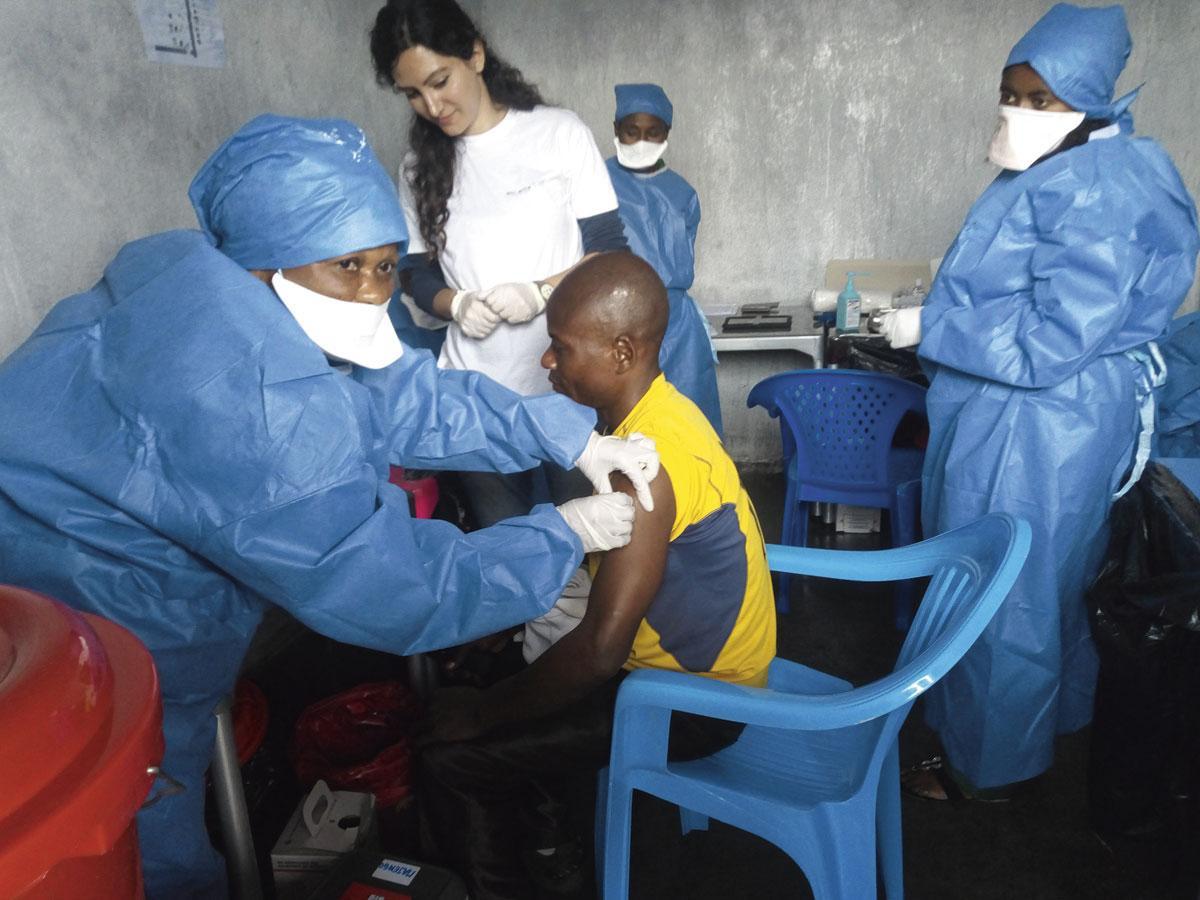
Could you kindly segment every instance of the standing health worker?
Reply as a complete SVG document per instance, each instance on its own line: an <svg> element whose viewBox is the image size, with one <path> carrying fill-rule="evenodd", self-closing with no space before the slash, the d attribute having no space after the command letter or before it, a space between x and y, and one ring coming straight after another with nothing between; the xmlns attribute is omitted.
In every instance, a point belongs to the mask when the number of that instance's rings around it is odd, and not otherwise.
<svg viewBox="0 0 1200 900"><path fill-rule="evenodd" d="M442 368L480 371L519 393L533 396L551 391L539 361L548 344L544 312L546 300L564 274L589 253L626 248L616 198L591 132L572 111L545 105L537 89L495 53L466 14L451 0L393 0L379 11L370 41L378 81L406 97L415 113L410 132L411 150L400 177L401 200L412 239L403 265L410 269L413 298L425 310L450 321L439 361ZM529 510L535 489L529 474L464 473L463 483L477 520L484 525ZM553 496L561 500L587 489L560 468L548 465L545 472Z"/></svg>
<svg viewBox="0 0 1200 900"><path fill-rule="evenodd" d="M616 155L606 160L631 250L651 264L667 288L670 310L668 327L662 342L659 364L667 380L701 409L720 436L722 429L714 351L704 316L688 291L694 280L695 242L702 211L695 188L663 161L673 120L673 106L664 90L657 84L620 84L615 86L616 110L614 124Z"/></svg>
<svg viewBox="0 0 1200 900"><path fill-rule="evenodd" d="M931 433L924 471L923 517L926 535L947 531L992 511L1007 511L1031 522L1034 546L1017 584L980 640L927 698L927 719L939 733L945 754L945 767L907 773L906 789L938 800L958 790L981 799L1002 797L1008 786L1040 774L1052 765L1055 736L1084 727L1091 719L1097 664L1082 595L1104 552L1106 522L1114 494L1136 473L1153 426L1152 384L1160 376L1154 345L1193 283L1198 242L1195 206L1170 159L1156 141L1132 136L1131 94L1113 102L1115 85L1132 45L1121 7L1087 8L1058 3L1013 47L1002 74L1000 120L988 157L1004 170L976 201L937 275L924 309L898 311L884 325L896 346L920 342L919 353L933 375L927 399Z"/></svg>
<svg viewBox="0 0 1200 900"><path fill-rule="evenodd" d="M148 896L176 900L225 896L224 872L204 825L204 779L215 737L214 707L231 692L243 657L267 604L278 604L316 631L342 641L399 654L456 644L540 614L553 603L589 544L621 543L620 510L583 506L615 495L592 496L466 535L446 522L411 519L405 494L387 482L389 465L519 468L546 459L599 458L593 476L633 446L599 443L593 412L556 396L524 399L476 374L439 371L428 353L400 345L386 315L397 259L408 237L393 187L357 126L340 120L305 120L266 115L243 126L201 167L188 192L204 233L172 230L122 247L95 288L57 303L31 337L0 365L0 578L125 625L145 643L154 658L162 690L166 746L162 769L185 787L138 814L138 830Z"/></svg>

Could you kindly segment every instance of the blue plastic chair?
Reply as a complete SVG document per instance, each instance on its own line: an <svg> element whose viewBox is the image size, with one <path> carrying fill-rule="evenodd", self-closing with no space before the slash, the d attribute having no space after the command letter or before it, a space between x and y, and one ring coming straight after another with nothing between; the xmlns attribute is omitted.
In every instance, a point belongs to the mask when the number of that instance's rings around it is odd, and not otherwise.
<svg viewBox="0 0 1200 900"><path fill-rule="evenodd" d="M767 688L748 688L684 673L638 670L625 679L618 693L610 765L601 775L597 817L597 856L604 900L627 898L632 795L638 789L680 806L683 831L706 827L710 816L769 840L788 853L806 875L817 900L875 897L877 857L888 900L901 900L903 892L897 734L915 699L933 686L961 658L991 620L1018 575L1030 547L1030 526L1006 514L993 514L962 528L904 548L848 552L768 546L768 558L774 570L854 581L876 581L932 576L893 673L862 688L783 658L772 661ZM667 762L668 723L673 709L748 724L735 744L709 757L684 763Z"/></svg>
<svg viewBox="0 0 1200 900"><path fill-rule="evenodd" d="M780 418L787 484L780 543L791 546L807 545L809 502L830 502L888 509L893 546L904 546L916 540L922 452L891 447L898 424L908 411L925 414L925 387L883 373L844 369L840 370L800 370L773 375L758 383L750 392L746 405L764 407L772 417ZM914 593L910 584L898 586L893 612L897 629L905 630L911 620ZM789 577L779 576L775 601L780 612L789 611Z"/></svg>

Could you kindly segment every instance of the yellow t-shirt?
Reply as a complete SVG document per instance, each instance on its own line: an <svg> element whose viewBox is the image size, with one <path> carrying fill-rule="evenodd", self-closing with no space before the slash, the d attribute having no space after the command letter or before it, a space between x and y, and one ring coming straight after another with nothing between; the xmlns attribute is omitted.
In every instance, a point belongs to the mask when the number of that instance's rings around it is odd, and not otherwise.
<svg viewBox="0 0 1200 900"><path fill-rule="evenodd" d="M734 465L704 414L660 374L614 433L623 437L637 431L655 440L661 464L671 479L676 509L662 583L640 626L625 669L652 668L691 672L734 683L758 686L765 685L768 665L776 651L776 626L772 587L760 525Z"/></svg>

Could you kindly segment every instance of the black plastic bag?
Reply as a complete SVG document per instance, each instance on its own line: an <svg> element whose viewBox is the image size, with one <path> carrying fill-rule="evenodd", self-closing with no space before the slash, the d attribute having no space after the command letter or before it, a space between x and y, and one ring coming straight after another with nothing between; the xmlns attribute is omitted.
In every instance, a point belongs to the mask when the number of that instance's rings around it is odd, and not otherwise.
<svg viewBox="0 0 1200 900"><path fill-rule="evenodd" d="M930 385L928 379L920 366L916 352L911 349L900 349L892 348L882 341L859 341L850 341L846 354L846 358L842 367L885 373L926 386Z"/></svg>
<svg viewBox="0 0 1200 900"><path fill-rule="evenodd" d="M1156 834L1165 829L1190 844L1197 826L1200 779L1200 502L1164 467L1151 462L1139 483L1113 507L1111 536L1103 565L1087 596L1092 628L1100 660L1088 775L1089 805L1093 825L1103 833L1128 836Z"/></svg>

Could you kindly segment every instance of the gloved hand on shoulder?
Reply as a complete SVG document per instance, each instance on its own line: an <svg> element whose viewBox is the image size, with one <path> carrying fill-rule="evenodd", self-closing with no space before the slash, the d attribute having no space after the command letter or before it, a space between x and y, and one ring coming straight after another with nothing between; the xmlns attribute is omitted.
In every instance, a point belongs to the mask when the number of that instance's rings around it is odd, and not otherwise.
<svg viewBox="0 0 1200 900"><path fill-rule="evenodd" d="M628 544L631 538L635 511L633 500L627 494L616 492L589 496L569 501L557 507L565 522L579 537L585 553L611 550Z"/></svg>
<svg viewBox="0 0 1200 900"><path fill-rule="evenodd" d="M593 432L575 465L591 482L598 494L606 494L612 490L609 474L618 469L630 480L635 489L639 503L648 511L652 511L654 507L649 484L659 472L659 460L653 440L639 433L631 433L627 439L614 436L601 436Z"/></svg>

